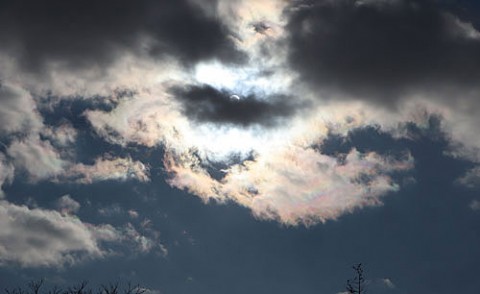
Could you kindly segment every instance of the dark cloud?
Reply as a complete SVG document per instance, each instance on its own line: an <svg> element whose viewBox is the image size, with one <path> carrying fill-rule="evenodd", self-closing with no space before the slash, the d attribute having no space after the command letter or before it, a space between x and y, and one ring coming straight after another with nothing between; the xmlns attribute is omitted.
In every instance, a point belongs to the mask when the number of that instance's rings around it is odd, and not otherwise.
<svg viewBox="0 0 480 294"><path fill-rule="evenodd" d="M57 0L47 1L25 0L16 1L2 0L0 4L0 40L3 51L19 60L25 69L39 71L47 61L54 61L72 67L104 66L115 60L120 53L131 52L158 57L169 55L177 57L185 64L204 59L218 58L223 61L234 62L240 61L243 55L235 47L229 36L227 28L217 19L208 16L203 10L186 0L169 0L161 1L141 0L137 1L119 0L79 0L67 1Z"/></svg>
<svg viewBox="0 0 480 294"><path fill-rule="evenodd" d="M265 34L270 28L265 22L255 22L257 23L252 24L254 31L261 34Z"/></svg>
<svg viewBox="0 0 480 294"><path fill-rule="evenodd" d="M288 26L290 51L289 60L292 67L301 73L302 78L326 95L332 93L364 98L390 105L394 103L396 99L413 91L436 92L458 89L476 89L480 75L480 39L468 21L461 22L458 18L441 7L438 1L407 0L391 1L367 1L339 0L337 1L306 1L298 2L286 12L289 17Z"/></svg>
<svg viewBox="0 0 480 294"><path fill-rule="evenodd" d="M181 102L184 113L191 119L201 122L224 123L244 126L248 126L256 124L270 126L279 121L279 119L287 117L293 114L297 108L302 107L292 97L283 95L277 95L266 97L266 99L261 99L252 94L240 98L233 97L234 93L227 92L226 90L218 90L208 85L191 85L189 86L172 88L171 91L177 98Z"/></svg>

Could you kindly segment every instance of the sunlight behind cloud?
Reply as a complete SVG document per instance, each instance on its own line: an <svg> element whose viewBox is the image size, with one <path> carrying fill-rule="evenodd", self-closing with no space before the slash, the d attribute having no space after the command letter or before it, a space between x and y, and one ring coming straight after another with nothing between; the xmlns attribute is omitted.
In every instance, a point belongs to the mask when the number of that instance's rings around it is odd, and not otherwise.
<svg viewBox="0 0 480 294"><path fill-rule="evenodd" d="M208 63L201 63L196 66L194 72L194 81L201 84L207 84L219 90L224 90L237 95L242 99L242 96L257 95L260 99L268 95L285 92L290 86L293 79L292 75L284 72L279 69L269 69L266 65L263 69L257 65L240 66L236 67L228 66L223 65L217 62L212 62Z"/></svg>

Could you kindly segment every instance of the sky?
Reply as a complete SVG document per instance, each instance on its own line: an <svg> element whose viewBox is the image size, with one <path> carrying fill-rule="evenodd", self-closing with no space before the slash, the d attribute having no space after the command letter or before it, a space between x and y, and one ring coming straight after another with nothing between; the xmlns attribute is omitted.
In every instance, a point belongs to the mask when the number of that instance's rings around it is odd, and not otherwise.
<svg viewBox="0 0 480 294"><path fill-rule="evenodd" d="M92 287L109 283L139 283L149 294L298 293L346 294L346 281L354 277L353 265L363 263L368 293L474 293L479 289L478 266L480 259L480 83L480 5L474 1L424 0L75 0L0 0L0 285L6 289L43 279L47 287L55 285L65 289L86 279Z"/></svg>

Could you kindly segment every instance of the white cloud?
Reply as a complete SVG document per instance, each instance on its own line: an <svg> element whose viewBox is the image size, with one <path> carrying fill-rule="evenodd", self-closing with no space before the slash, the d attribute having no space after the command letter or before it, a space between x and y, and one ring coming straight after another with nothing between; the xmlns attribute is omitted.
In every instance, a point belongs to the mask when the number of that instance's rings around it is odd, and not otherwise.
<svg viewBox="0 0 480 294"><path fill-rule="evenodd" d="M127 212L130 218L135 219L139 217L139 213L135 210L131 209L129 210L127 211L129 212Z"/></svg>
<svg viewBox="0 0 480 294"><path fill-rule="evenodd" d="M57 146L63 147L67 147L74 143L76 139L77 135L77 131L69 124L66 123L56 127L45 127L42 131L42 135L48 138L51 142Z"/></svg>
<svg viewBox="0 0 480 294"><path fill-rule="evenodd" d="M55 147L47 140L43 140L37 135L32 135L25 138L16 140L8 146L7 153L11 158L11 160L17 171L25 171L30 181L34 182L42 180L63 181L87 184L99 181L113 180L122 181L133 179L143 182L149 181L149 176L148 167L139 161L135 161L129 157L117 158L107 155L97 158L92 166L80 163L75 164L68 158L72 156L64 149L60 150ZM68 129L55 131L56 140L57 144L70 144L71 136L72 132Z"/></svg>
<svg viewBox="0 0 480 294"><path fill-rule="evenodd" d="M77 164L70 167L63 176L67 179L78 183L89 184L94 182L111 180L122 181L133 179L143 182L149 181L149 174L147 166L139 161L133 161L130 157L122 158L112 158L108 156L96 159L93 165Z"/></svg>
<svg viewBox="0 0 480 294"><path fill-rule="evenodd" d="M154 289L142 288L142 290L146 291L143 293L148 294L162 294L162 291L158 290L159 289Z"/></svg>
<svg viewBox="0 0 480 294"><path fill-rule="evenodd" d="M129 223L124 227L126 238L127 238L133 242L140 252L149 252L155 245L155 241L139 233L131 223Z"/></svg>
<svg viewBox="0 0 480 294"><path fill-rule="evenodd" d="M59 199L58 203L63 209L67 209L69 213L62 213L52 210L37 208L30 208L26 206L13 204L0 199L0 221L2 225L0 229L0 264L15 264L25 267L61 267L74 265L80 262L92 259L104 258L113 254L121 254L125 248L129 249L129 255L133 252L142 254L155 251L164 256L168 251L160 241L160 233L150 228L143 228L143 232L139 232L130 222L120 227L114 227L108 224L102 224L96 225L83 222L72 213L79 208L79 204L67 195ZM108 250L110 244L116 244L116 251Z"/></svg>
<svg viewBox="0 0 480 294"><path fill-rule="evenodd" d="M71 180L81 183L91 183L95 181L136 179L140 181L148 181L148 168L139 161L133 161L130 157L116 158L106 156L96 159L94 165L76 164L72 161L74 157L74 152L71 148L77 137L77 132L68 122L56 127L44 125L41 116L36 110L36 103L29 92L19 86L6 83L0 85L0 101L2 106L0 110L0 134L11 136L11 142L8 142L8 146L1 142L2 148L9 158L8 164L4 163L4 167L14 167L17 172L25 172L29 180L33 182L44 180ZM12 169L8 168L3 172L11 180ZM2 155L2 161L6 162L5 156Z"/></svg>
<svg viewBox="0 0 480 294"><path fill-rule="evenodd" d="M155 86L147 91L142 91L127 101L123 101L120 105L110 112L98 111L88 111L84 114L88 119L99 135L112 142L122 145L132 142L150 147L153 147L164 142L166 137L173 137L179 135L177 129L182 129L188 124L188 120L181 115L169 96L162 87Z"/></svg>
<svg viewBox="0 0 480 294"><path fill-rule="evenodd" d="M42 180L54 177L63 172L68 163L68 162L61 158L57 150L47 141L41 140L37 135L33 135L26 138L14 141L8 148L7 152L9 156L13 158L13 163L17 169L26 171L31 181L35 181Z"/></svg>
<svg viewBox="0 0 480 294"><path fill-rule="evenodd" d="M62 214L75 214L79 210L81 206L79 202L76 201L68 194L61 197L57 200L57 206L59 210Z"/></svg>
<svg viewBox="0 0 480 294"><path fill-rule="evenodd" d="M478 187L480 184L480 167L475 167L475 168L468 170L463 176L458 179L457 180L458 183L472 189Z"/></svg>
<svg viewBox="0 0 480 294"><path fill-rule="evenodd" d="M396 160L382 157L374 153L362 154L354 150L350 152L342 162L333 157L327 156L305 146L291 146L259 155L254 160L245 162L241 165L235 165L228 169L224 178L220 181L213 179L196 158L188 154L172 155L166 159L166 167L173 177L168 181L171 185L188 191L201 197L205 200L214 199L220 201L233 200L251 209L258 218L274 219L287 224L310 224L337 218L341 215L366 206L373 206L381 204L381 196L389 192L398 190L398 185L387 175L392 172L408 170L413 166L412 158L408 156L403 160Z"/></svg>
<svg viewBox="0 0 480 294"><path fill-rule="evenodd" d="M388 288L391 289L395 289L396 287L394 283L388 278L383 278L385 279L382 279L383 284Z"/></svg>
<svg viewBox="0 0 480 294"><path fill-rule="evenodd" d="M27 133L35 132L42 128L43 124L42 120L36 109L36 105L30 93L28 92L18 85L6 82L0 81L0 103L2 107L0 109L0 134L16 132Z"/></svg>
<svg viewBox="0 0 480 294"><path fill-rule="evenodd" d="M117 203L102 207L103 208L98 209L98 213L101 215L106 217L117 216L124 213L124 209Z"/></svg>
<svg viewBox="0 0 480 294"><path fill-rule="evenodd" d="M51 266L57 266L71 265L88 258L100 258L105 256L106 252L101 248L100 243L104 241L111 241L118 238L116 232L110 228L83 223L77 218L73 216L63 215L56 211L37 208L31 209L25 206L14 205L5 201L0 201L0 221L2 225L0 229L0 263L14 263L26 267Z"/></svg>

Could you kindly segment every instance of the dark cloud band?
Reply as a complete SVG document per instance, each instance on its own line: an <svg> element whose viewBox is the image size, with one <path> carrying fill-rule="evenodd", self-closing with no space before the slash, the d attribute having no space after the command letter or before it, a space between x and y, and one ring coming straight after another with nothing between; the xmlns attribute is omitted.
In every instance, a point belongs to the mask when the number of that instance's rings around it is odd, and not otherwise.
<svg viewBox="0 0 480 294"><path fill-rule="evenodd" d="M186 0L173 0L158 1L142 0L136 1L118 0L93 1L95 0L51 1L37 1L31 0L11 1L0 1L0 41L3 45L1 50L7 50L8 55L15 55L26 70L38 71L49 61L59 62L72 68L108 65L124 52L131 52L155 57L174 56L185 64L204 59L214 58L229 62L239 62L244 55L236 49L229 35L228 29L217 19L207 16L203 10Z"/></svg>
<svg viewBox="0 0 480 294"><path fill-rule="evenodd" d="M362 1L341 0L337 1L304 1L288 10L289 21L287 28L289 33L290 49L289 62L292 67L301 73L303 79L325 94L337 94L366 99L388 105L393 104L399 98L414 91L419 92L434 92L459 87L466 89L476 88L480 77L480 37L470 23L460 20L443 8L435 1L408 0L404 1Z"/></svg>
<svg viewBox="0 0 480 294"><path fill-rule="evenodd" d="M293 114L300 106L293 97L282 95L274 95L261 99L252 94L245 97L236 97L234 93L218 90L208 85L191 85L187 86L171 88L171 92L181 103L184 114L191 119L201 122L223 123L244 126L256 125L272 126L280 120Z"/></svg>

